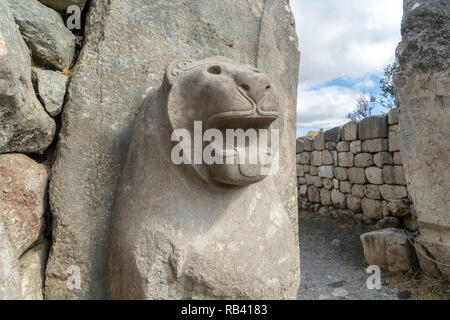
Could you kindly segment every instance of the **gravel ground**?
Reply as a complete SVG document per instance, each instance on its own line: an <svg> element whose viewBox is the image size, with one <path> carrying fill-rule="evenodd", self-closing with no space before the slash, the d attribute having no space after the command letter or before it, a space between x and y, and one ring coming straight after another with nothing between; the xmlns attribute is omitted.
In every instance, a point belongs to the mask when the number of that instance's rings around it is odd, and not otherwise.
<svg viewBox="0 0 450 320"><path fill-rule="evenodd" d="M381 277L383 286L380 290L368 290L366 283L370 274L365 273L366 264L364 258L363 251L359 236L364 233L370 231L366 227L360 226L345 227L330 218L323 218L308 212L301 212L299 216L300 249L301 265L301 284L298 295L298 300L334 300L338 299L355 300L398 300L402 293L398 288L389 288L383 280L383 272Z"/></svg>

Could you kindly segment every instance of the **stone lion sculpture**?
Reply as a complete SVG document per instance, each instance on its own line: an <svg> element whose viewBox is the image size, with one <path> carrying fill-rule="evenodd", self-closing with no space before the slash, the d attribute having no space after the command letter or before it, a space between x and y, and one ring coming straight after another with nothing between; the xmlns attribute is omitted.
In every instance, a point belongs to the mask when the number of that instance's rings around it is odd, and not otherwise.
<svg viewBox="0 0 450 320"><path fill-rule="evenodd" d="M238 65L223 57L215 57L197 61L176 61L167 68L162 86L149 94L137 118L116 198L110 242L109 263L110 297L114 299L295 299L299 284L299 250L293 234L288 215L277 193L272 176L262 169L271 165L266 163L211 164L195 163L175 164L173 160L174 138L178 129L195 137L196 123L201 125L201 134L212 128L216 133L231 129L268 129L278 116L278 107L275 89L271 87L269 78L251 66ZM221 156L234 158L240 155L228 144L215 151ZM249 149L250 141L243 149Z"/></svg>

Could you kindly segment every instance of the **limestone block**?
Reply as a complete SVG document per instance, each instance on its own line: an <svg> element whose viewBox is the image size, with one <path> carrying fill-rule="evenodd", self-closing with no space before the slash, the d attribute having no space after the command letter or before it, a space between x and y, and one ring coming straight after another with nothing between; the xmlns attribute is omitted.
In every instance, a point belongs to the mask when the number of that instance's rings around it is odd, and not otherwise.
<svg viewBox="0 0 450 320"><path fill-rule="evenodd" d="M333 179L332 178L334 177L333 168L335 167L331 166L320 166L318 169L318 175L323 178Z"/></svg>
<svg viewBox="0 0 450 320"><path fill-rule="evenodd" d="M309 165L311 161L311 153L309 152L304 152L297 155L297 163L299 163L305 165Z"/></svg>
<svg viewBox="0 0 450 320"><path fill-rule="evenodd" d="M347 172L348 173L349 181L353 184L365 184L367 180L366 179L365 171L364 168L359 168L353 167L355 168L349 168Z"/></svg>
<svg viewBox="0 0 450 320"><path fill-rule="evenodd" d="M348 209L349 209L354 212L360 212L362 200L359 198L355 197L351 195L348 195L346 200Z"/></svg>
<svg viewBox="0 0 450 320"><path fill-rule="evenodd" d="M329 190L331 190L333 187L333 181L330 179L324 178L323 177L322 182L323 187Z"/></svg>
<svg viewBox="0 0 450 320"><path fill-rule="evenodd" d="M341 181L348 180L348 176L347 171L349 170L346 168L338 167L334 167L334 175L337 179Z"/></svg>
<svg viewBox="0 0 450 320"><path fill-rule="evenodd" d="M382 115L380 116L374 116L365 118L361 120L358 124L358 135L361 140L366 140L382 138L388 138L388 115Z"/></svg>
<svg viewBox="0 0 450 320"><path fill-rule="evenodd" d="M321 156L321 164L324 165L334 165L334 160L332 155L330 151L327 150L323 150Z"/></svg>
<svg viewBox="0 0 450 320"><path fill-rule="evenodd" d="M309 137L307 137L306 139L305 137L304 144L304 150L308 152L312 152L314 149L313 143L313 139Z"/></svg>
<svg viewBox="0 0 450 320"><path fill-rule="evenodd" d="M394 164L397 165L403 165L402 157L400 152L395 152L394 155Z"/></svg>
<svg viewBox="0 0 450 320"><path fill-rule="evenodd" d="M321 204L324 206L331 206L332 204L331 198L331 194L330 190L323 188L322 188L320 192L320 196Z"/></svg>
<svg viewBox="0 0 450 320"><path fill-rule="evenodd" d="M382 185L383 183L383 170L377 167L370 167L365 169L365 172L367 180L369 183L377 185Z"/></svg>
<svg viewBox="0 0 450 320"><path fill-rule="evenodd" d="M333 188L338 189L339 189L339 180L335 178L332 180L333 184Z"/></svg>
<svg viewBox="0 0 450 320"><path fill-rule="evenodd" d="M326 142L326 149L330 151L335 150L336 150L337 144L336 142Z"/></svg>
<svg viewBox="0 0 450 320"><path fill-rule="evenodd" d="M338 142L340 139L341 131L341 127L336 127L325 131L324 135L326 143L327 142Z"/></svg>
<svg viewBox="0 0 450 320"><path fill-rule="evenodd" d="M397 125L399 122L399 117L400 109L398 108L392 108L388 113L388 124L391 125Z"/></svg>
<svg viewBox="0 0 450 320"><path fill-rule="evenodd" d="M362 146L362 151L364 152L375 153L387 151L389 150L389 144L388 139L372 139L374 140L369 140L363 141Z"/></svg>
<svg viewBox="0 0 450 320"><path fill-rule="evenodd" d="M322 152L320 151L313 151L311 154L311 165L316 166L321 166L322 164Z"/></svg>
<svg viewBox="0 0 450 320"><path fill-rule="evenodd" d="M308 185L304 185L306 184L302 185L301 185L299 189L299 195L303 197L307 195L308 191Z"/></svg>
<svg viewBox="0 0 450 320"><path fill-rule="evenodd" d="M355 166L364 168L369 167L374 165L374 162L372 154L366 153L363 153L355 155L354 162Z"/></svg>
<svg viewBox="0 0 450 320"><path fill-rule="evenodd" d="M309 168L309 172L311 176L317 176L318 174L318 167L316 166L310 166Z"/></svg>
<svg viewBox="0 0 450 320"><path fill-rule="evenodd" d="M314 139L313 143L314 147L314 150L319 151L325 150L325 137L323 132L320 132Z"/></svg>
<svg viewBox="0 0 450 320"><path fill-rule="evenodd" d="M402 185L406 185L406 182L403 167L401 166L384 166L383 169L383 179L385 184Z"/></svg>
<svg viewBox="0 0 450 320"><path fill-rule="evenodd" d="M309 186L308 189L308 198L311 203L320 203L320 192L318 187L314 186Z"/></svg>
<svg viewBox="0 0 450 320"><path fill-rule="evenodd" d="M346 196L342 193L337 190L333 189L335 190L332 190L331 195L332 202L335 207L343 209L346 207Z"/></svg>
<svg viewBox="0 0 450 320"><path fill-rule="evenodd" d="M377 200L382 200L381 194L379 190L379 186L378 185L368 184L364 186L364 196L370 199Z"/></svg>
<svg viewBox="0 0 450 320"><path fill-rule="evenodd" d="M347 152L339 152L338 155L338 165L341 167L346 167L348 168L353 167L354 163L354 157L353 153Z"/></svg>
<svg viewBox="0 0 450 320"><path fill-rule="evenodd" d="M365 198L362 201L362 210L365 216L369 218L374 220L378 220L383 218L383 214L382 201Z"/></svg>
<svg viewBox="0 0 450 320"><path fill-rule="evenodd" d="M380 186L380 191L384 200L396 200L400 199L405 198L408 196L407 192L406 187L402 186L388 185L384 185Z"/></svg>
<svg viewBox="0 0 450 320"><path fill-rule="evenodd" d="M340 191L345 194L350 194L351 192L352 186L350 182L346 181L342 181L341 183L340 181Z"/></svg>
<svg viewBox="0 0 450 320"><path fill-rule="evenodd" d="M304 173L305 174L303 169L303 165L297 165L297 177L304 177Z"/></svg>
<svg viewBox="0 0 450 320"><path fill-rule="evenodd" d="M343 141L353 141L358 139L358 123L355 121L353 121L346 124L342 127L341 133L341 137Z"/></svg>
<svg viewBox="0 0 450 320"><path fill-rule="evenodd" d="M350 150L350 143L345 141L342 141L338 142L336 149L339 152L349 152Z"/></svg>
<svg viewBox="0 0 450 320"><path fill-rule="evenodd" d="M381 153L376 153L374 156L374 162L377 167L382 168L386 165L390 165L394 164L394 160L392 154L388 152L379 152Z"/></svg>
<svg viewBox="0 0 450 320"><path fill-rule="evenodd" d="M400 151L400 147L398 139L398 136L399 126L397 125L393 126L390 126L389 129L389 151L391 152Z"/></svg>
<svg viewBox="0 0 450 320"><path fill-rule="evenodd" d="M304 141L303 141L299 139L297 139L296 142L296 153L299 154L305 151L304 148L304 143L305 145Z"/></svg>
<svg viewBox="0 0 450 320"><path fill-rule="evenodd" d="M354 184L352 187L352 196L360 199L364 198L365 194L365 185L358 184Z"/></svg>
<svg viewBox="0 0 450 320"><path fill-rule="evenodd" d="M354 153L352 154L357 154L361 152L362 150L362 141L360 140L356 140L358 141L352 141L350 144L350 152Z"/></svg>

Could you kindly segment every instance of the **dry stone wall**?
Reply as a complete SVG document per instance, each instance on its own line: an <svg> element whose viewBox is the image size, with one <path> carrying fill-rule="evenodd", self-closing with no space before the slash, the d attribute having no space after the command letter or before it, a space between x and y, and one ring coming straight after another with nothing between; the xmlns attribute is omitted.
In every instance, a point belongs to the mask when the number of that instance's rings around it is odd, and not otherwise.
<svg viewBox="0 0 450 320"><path fill-rule="evenodd" d="M404 227L412 232L418 229L414 208L408 197L401 155L398 141L399 119L399 109L393 109L388 114L366 118L358 122L354 121L318 134L315 138L304 137L297 140L297 171L299 194L299 207L306 209L311 209L323 215L329 215L347 220L354 220L382 228L391 227Z"/></svg>

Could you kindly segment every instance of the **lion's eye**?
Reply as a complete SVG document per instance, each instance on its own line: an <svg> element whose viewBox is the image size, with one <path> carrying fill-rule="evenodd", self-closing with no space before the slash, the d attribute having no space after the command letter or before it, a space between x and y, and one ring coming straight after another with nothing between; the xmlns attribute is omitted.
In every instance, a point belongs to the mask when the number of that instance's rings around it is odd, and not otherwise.
<svg viewBox="0 0 450 320"><path fill-rule="evenodd" d="M220 66L216 65L214 66L212 66L208 67L207 72L211 74L220 75L222 72L222 68Z"/></svg>

